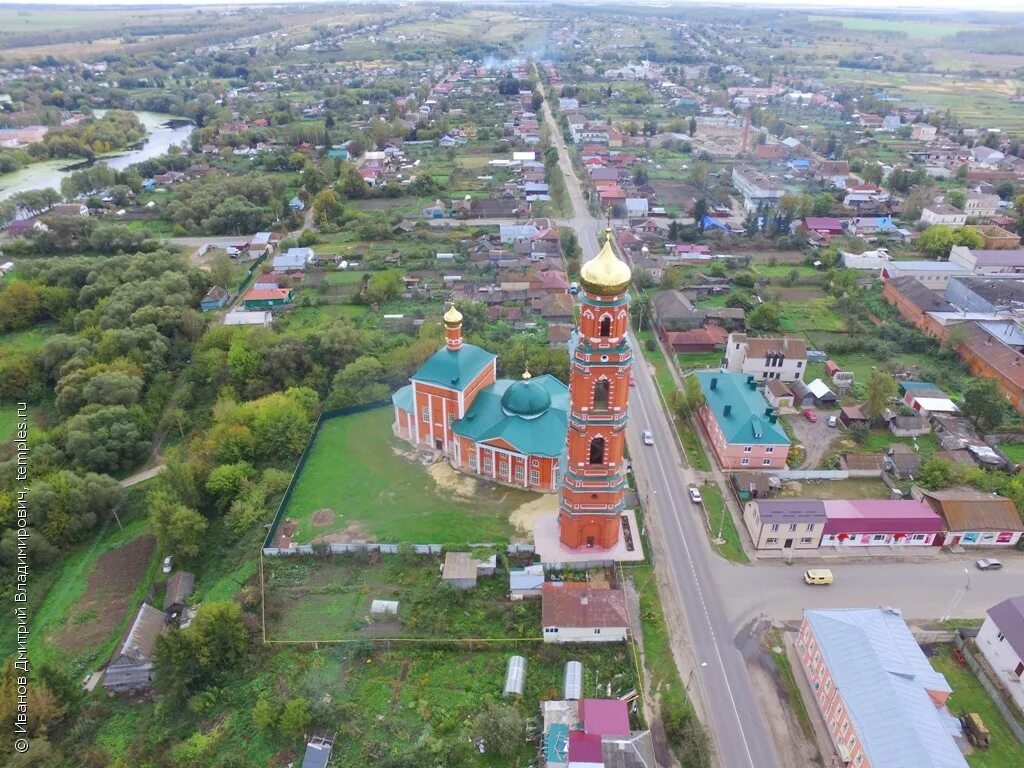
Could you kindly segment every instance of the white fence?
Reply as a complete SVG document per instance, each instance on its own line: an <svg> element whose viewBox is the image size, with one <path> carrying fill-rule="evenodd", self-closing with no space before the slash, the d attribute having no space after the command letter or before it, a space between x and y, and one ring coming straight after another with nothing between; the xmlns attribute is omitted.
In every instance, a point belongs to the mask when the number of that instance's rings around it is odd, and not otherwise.
<svg viewBox="0 0 1024 768"><path fill-rule="evenodd" d="M305 555L322 554L345 554L357 552L378 552L384 554L398 554L404 550L415 554L430 555L438 555L444 553L445 547L439 544L416 544L406 545L394 543L359 542L341 543L333 542L322 545L297 545L289 548L263 547L263 555L270 556ZM534 553L534 545L520 543L507 545L504 550L509 554ZM459 549L495 548L499 545L487 543L469 544Z"/></svg>

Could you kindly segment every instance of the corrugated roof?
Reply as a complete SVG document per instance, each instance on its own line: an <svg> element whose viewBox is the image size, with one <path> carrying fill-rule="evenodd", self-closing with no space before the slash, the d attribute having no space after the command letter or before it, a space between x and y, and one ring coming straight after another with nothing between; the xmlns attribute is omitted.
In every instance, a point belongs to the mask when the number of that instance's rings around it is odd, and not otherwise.
<svg viewBox="0 0 1024 768"><path fill-rule="evenodd" d="M434 353L412 376L411 380L440 385L446 388L460 391L466 388L497 356L475 345L463 343L460 349L453 351L445 347Z"/></svg>
<svg viewBox="0 0 1024 768"><path fill-rule="evenodd" d="M157 636L164 631L166 624L166 617L164 612L144 602L141 607L126 638L115 656L124 656L135 661L144 661L153 659Z"/></svg>
<svg viewBox="0 0 1024 768"><path fill-rule="evenodd" d="M477 565L467 552L458 552L448 551L446 554L442 574L442 578L446 580L456 580L471 579L475 581L477 574Z"/></svg>
<svg viewBox="0 0 1024 768"><path fill-rule="evenodd" d="M761 499L756 501L759 517L763 523L820 523L826 520L825 510L821 500L811 499Z"/></svg>
<svg viewBox="0 0 1024 768"><path fill-rule="evenodd" d="M827 520L824 530L824 535L844 533L937 533L944 530L943 519L925 504L915 500L893 500L871 499L867 500L823 500L823 506Z"/></svg>
<svg viewBox="0 0 1024 768"><path fill-rule="evenodd" d="M893 609L851 609L806 611L805 616L812 629L834 682L845 702L848 714L871 764L879 768L967 768L967 763L944 725L928 691L952 692L946 678L932 668L899 612Z"/></svg>
<svg viewBox="0 0 1024 768"><path fill-rule="evenodd" d="M195 578L191 572L183 571L177 571L168 579L163 607L165 611L176 605L183 604L193 594Z"/></svg>
<svg viewBox="0 0 1024 768"><path fill-rule="evenodd" d="M960 487L933 491L922 491L925 498L934 500L934 505L945 519L950 531L1017 531L1024 530L1024 524L1012 501L968 487Z"/></svg>
<svg viewBox="0 0 1024 768"><path fill-rule="evenodd" d="M1005 599L991 608L987 612L1005 639L1011 646L1020 659L1024 659L1024 595Z"/></svg>
<svg viewBox="0 0 1024 768"><path fill-rule="evenodd" d="M852 470L883 470L884 462L883 456L879 454L861 453L848 453L843 456L847 469Z"/></svg>
<svg viewBox="0 0 1024 768"><path fill-rule="evenodd" d="M777 420L773 423L767 414L771 407L760 391L749 386L747 374L702 371L691 374L697 377L706 401L727 441L734 444L753 445L789 445L790 441ZM714 379L715 389L710 388Z"/></svg>
<svg viewBox="0 0 1024 768"><path fill-rule="evenodd" d="M650 731L633 732L629 738L602 738L602 744L604 768L656 768L657 764L651 735Z"/></svg>
<svg viewBox="0 0 1024 768"><path fill-rule="evenodd" d="M593 589L585 584L577 582L554 583L548 582L543 585L542 600L542 623L544 627L577 627L581 628L602 627L628 627L625 593L620 589Z"/></svg>
<svg viewBox="0 0 1024 768"><path fill-rule="evenodd" d="M756 358L764 357L770 354L781 354L794 358L806 358L806 340L796 337L765 337L753 338L743 334L731 334L730 343L743 343L747 345L746 353L747 357Z"/></svg>
<svg viewBox="0 0 1024 768"><path fill-rule="evenodd" d="M538 416L522 416L506 412L502 405L502 397L509 388L522 383L502 378L480 391L473 401L464 418L454 422L452 428L455 433L478 442L500 439L508 443L524 454L549 457L559 456L565 451L569 400L568 389L562 382L550 375L544 375L529 379L529 386L543 388L550 396L551 406Z"/></svg>
<svg viewBox="0 0 1024 768"><path fill-rule="evenodd" d="M624 737L630 734L628 706L626 702L618 699L582 699L579 705L579 715L585 733L603 736L613 736Z"/></svg>

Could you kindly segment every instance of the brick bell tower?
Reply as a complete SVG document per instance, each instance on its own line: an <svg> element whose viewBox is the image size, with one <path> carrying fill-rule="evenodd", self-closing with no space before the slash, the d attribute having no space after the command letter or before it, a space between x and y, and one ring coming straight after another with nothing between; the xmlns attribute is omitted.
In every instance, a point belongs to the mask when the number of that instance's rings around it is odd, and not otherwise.
<svg viewBox="0 0 1024 768"><path fill-rule="evenodd" d="M632 353L626 334L628 327L628 301L626 293L631 280L631 270L615 253L611 245L612 232L608 228L604 245L597 256L583 265L580 272L579 323L570 348L570 407L567 442L567 458L560 495L559 523L561 544L572 549L590 548L609 549L618 542L625 480L623 459Z"/></svg>

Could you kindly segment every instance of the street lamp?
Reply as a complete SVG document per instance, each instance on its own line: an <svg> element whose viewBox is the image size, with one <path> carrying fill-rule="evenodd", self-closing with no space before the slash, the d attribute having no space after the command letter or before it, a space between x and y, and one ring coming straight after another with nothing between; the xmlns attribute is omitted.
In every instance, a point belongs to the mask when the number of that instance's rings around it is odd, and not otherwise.
<svg viewBox="0 0 1024 768"><path fill-rule="evenodd" d="M965 591L969 591L971 587L970 586L970 581L971 573L969 569L965 567L964 572L967 578L966 581Z"/></svg>

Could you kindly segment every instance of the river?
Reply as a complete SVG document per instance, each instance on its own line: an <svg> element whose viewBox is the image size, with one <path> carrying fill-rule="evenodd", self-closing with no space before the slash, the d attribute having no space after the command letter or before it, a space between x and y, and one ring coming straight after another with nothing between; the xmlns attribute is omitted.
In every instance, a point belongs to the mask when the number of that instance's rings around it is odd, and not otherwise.
<svg viewBox="0 0 1024 768"><path fill-rule="evenodd" d="M100 158L115 170L122 170L133 164L164 154L172 146L185 141L196 127L193 123L177 124L184 119L178 116L142 111L137 111L136 115L146 128L148 134L141 147ZM59 191L61 180L71 172L61 169L76 165L80 162L74 159L63 158L29 165L13 173L0 175L0 201L19 192L50 187ZM168 121L175 121L176 127L168 127ZM104 114L104 110L94 110L97 116Z"/></svg>

